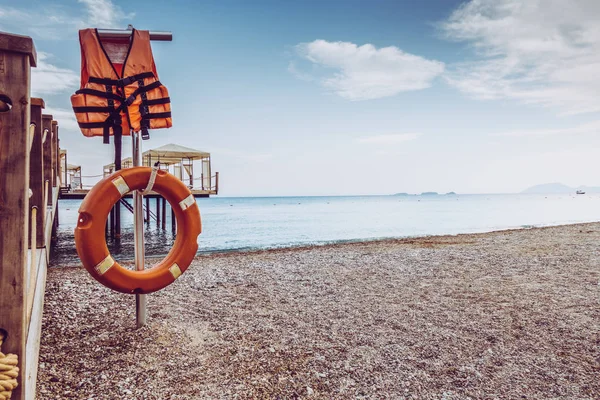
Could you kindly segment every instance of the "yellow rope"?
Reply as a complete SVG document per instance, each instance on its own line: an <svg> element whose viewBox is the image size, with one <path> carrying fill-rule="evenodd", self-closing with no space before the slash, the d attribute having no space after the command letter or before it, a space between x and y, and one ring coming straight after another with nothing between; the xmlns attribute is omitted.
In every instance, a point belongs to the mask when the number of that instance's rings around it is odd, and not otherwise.
<svg viewBox="0 0 600 400"><path fill-rule="evenodd" d="M17 379L19 370L17 366L18 362L18 357L14 354L5 355L1 350L2 343L5 337L4 333L0 329L0 400L10 400L12 392L17 386Z"/></svg>

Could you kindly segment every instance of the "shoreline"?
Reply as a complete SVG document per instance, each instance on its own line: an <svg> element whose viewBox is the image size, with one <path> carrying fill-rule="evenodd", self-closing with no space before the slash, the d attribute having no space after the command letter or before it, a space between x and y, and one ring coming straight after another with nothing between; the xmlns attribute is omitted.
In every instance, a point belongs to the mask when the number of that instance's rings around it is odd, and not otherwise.
<svg viewBox="0 0 600 400"><path fill-rule="evenodd" d="M332 399L385 397L415 399L517 398L600 399L600 309L599 304L600 222L550 227L348 244L199 256L177 281L160 292L149 295L148 326L135 330L135 297L114 292L95 282L83 268L53 268L49 270L42 333L37 398L87 398L102 399L299 398Z"/></svg>
<svg viewBox="0 0 600 400"><path fill-rule="evenodd" d="M365 239L352 239L318 243L305 245L303 244L281 247L251 248L219 250L200 252L196 254L196 258L202 257L223 256L230 254L249 254L267 252L276 252L288 250L307 250L342 246L346 245L388 243L403 243L412 244L412 242L430 239L440 239L455 238L463 236L472 236L485 235L506 232L514 232L534 230L540 230L552 228L569 227L592 225L600 223L600 221L590 221L588 222L582 222L566 223L554 225L513 227L496 229L488 231L459 233L455 234L439 234L396 237ZM167 254L147 257L151 259L163 258Z"/></svg>
<svg viewBox="0 0 600 400"><path fill-rule="evenodd" d="M600 221L590 221L588 222L577 222L554 225L514 227L495 229L490 231L472 232L452 234L428 235L368 239L352 239L311 244L303 244L279 247L251 248L200 251L196 254L195 259L206 257L218 257L233 254L241 255L268 252L277 252L289 250L307 250L311 249L335 247L347 245L378 243L409 243L416 241L439 238L439 239L460 237L466 235L470 236L485 235L503 232L514 232L536 230L541 230L553 228L583 226L592 225L600 223ZM145 256L145 260L158 260L163 258L168 254L165 254ZM64 266L51 264L50 268L79 268L81 265L68 265ZM133 257L119 259L123 265L128 265L134 261Z"/></svg>

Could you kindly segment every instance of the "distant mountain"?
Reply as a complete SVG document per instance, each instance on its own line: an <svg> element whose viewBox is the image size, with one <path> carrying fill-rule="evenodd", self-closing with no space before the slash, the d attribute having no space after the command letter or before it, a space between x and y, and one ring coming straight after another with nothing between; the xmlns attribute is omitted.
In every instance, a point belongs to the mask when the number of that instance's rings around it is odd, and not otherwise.
<svg viewBox="0 0 600 400"><path fill-rule="evenodd" d="M438 193L436 192L423 192L422 191L421 196L431 196L438 195Z"/></svg>
<svg viewBox="0 0 600 400"><path fill-rule="evenodd" d="M586 186L572 187L559 183L547 183L533 186L521 192L525 194L575 194L576 190L581 190L587 193L600 193L600 187L590 187Z"/></svg>

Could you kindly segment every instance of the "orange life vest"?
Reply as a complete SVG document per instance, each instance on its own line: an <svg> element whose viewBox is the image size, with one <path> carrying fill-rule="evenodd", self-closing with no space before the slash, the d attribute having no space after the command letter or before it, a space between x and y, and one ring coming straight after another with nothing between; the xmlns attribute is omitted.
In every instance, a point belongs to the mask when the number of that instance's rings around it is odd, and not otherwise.
<svg viewBox="0 0 600 400"><path fill-rule="evenodd" d="M97 29L85 29L79 31L82 61L81 66L81 88L70 98L80 129L85 136L104 136L104 143L108 143L110 135L129 135L131 130L142 133L143 140L149 138L148 129L168 128L172 126L170 101L167 89L159 81L151 49L149 32L133 29L129 43L125 45L122 60L115 59L111 60L98 34Z"/></svg>

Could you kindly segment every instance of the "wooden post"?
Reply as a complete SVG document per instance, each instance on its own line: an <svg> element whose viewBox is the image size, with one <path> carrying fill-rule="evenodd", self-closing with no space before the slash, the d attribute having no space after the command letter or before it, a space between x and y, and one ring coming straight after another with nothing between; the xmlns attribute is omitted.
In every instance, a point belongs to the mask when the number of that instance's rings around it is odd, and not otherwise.
<svg viewBox="0 0 600 400"><path fill-rule="evenodd" d="M53 187L60 187L58 178L60 175L59 164L60 166L60 153L58 141L58 127L56 121L51 121L52 141L52 163Z"/></svg>
<svg viewBox="0 0 600 400"><path fill-rule="evenodd" d="M60 172L60 152L58 126L57 121L53 120L51 121L52 133L52 145L53 151L52 153L54 157L52 161L53 165L53 173L54 186L60 191L60 182L59 178ZM55 216L53 222L52 232L51 236L52 238L52 242L56 242L57 238L57 234L59 223L59 208L56 204L55 211Z"/></svg>
<svg viewBox="0 0 600 400"><path fill-rule="evenodd" d="M157 196L156 199L156 217L157 227L161 226L160 225L160 196Z"/></svg>
<svg viewBox="0 0 600 400"><path fill-rule="evenodd" d="M121 208L121 204L119 201L115 206L114 211L113 211L115 215L114 222L114 228L115 232L114 236L116 239L120 239L121 235L121 217L120 219L121 213L120 214Z"/></svg>
<svg viewBox="0 0 600 400"><path fill-rule="evenodd" d="M218 194L219 178L219 172L216 172L215 175L215 194Z"/></svg>
<svg viewBox="0 0 600 400"><path fill-rule="evenodd" d="M166 200L163 196L162 201L162 229L165 230L166 228Z"/></svg>
<svg viewBox="0 0 600 400"><path fill-rule="evenodd" d="M43 146L43 155L44 181L49 181L49 185L48 183L50 193L48 193L48 205L51 205L52 199L51 192L54 185L54 180L52 168L53 147L52 144L53 140L52 123L52 115L42 114L42 132L47 131L45 143L44 141Z"/></svg>
<svg viewBox="0 0 600 400"><path fill-rule="evenodd" d="M175 234L176 232L176 219L173 207L171 206L170 205L171 213L171 223L172 233Z"/></svg>
<svg viewBox="0 0 600 400"><path fill-rule="evenodd" d="M0 303L0 326L8 335L3 344L2 352L17 354L19 361L19 375L17 379L19 385L12 394L12 400L23 400L24 396L27 325L25 304L26 300L25 293L26 282L28 222L29 208L28 188L29 184L29 168L28 133L30 122L30 68L36 66L36 53L32 38L0 32L0 94L8 97L13 106L10 110L0 113Z"/></svg>
<svg viewBox="0 0 600 400"><path fill-rule="evenodd" d="M41 248L45 247L45 225L43 219L46 206L44 203L44 180L43 157L43 149L42 138L43 134L42 115L42 110L45 106L44 101L40 98L31 98L31 123L36 124L32 147L30 153L30 168L29 187L33 195L29 198L30 208L37 207L38 210L36 220L36 232L33 232L30 224L29 237L35 233L37 241L33 242L30 238L30 243L36 243L37 248Z"/></svg>
<svg viewBox="0 0 600 400"><path fill-rule="evenodd" d="M110 228L110 237L114 239L114 228L115 224L114 211L115 208L114 205L109 214L109 218L110 224L109 222Z"/></svg>
<svg viewBox="0 0 600 400"><path fill-rule="evenodd" d="M150 200L149 196L145 196L146 215L146 222L149 223L150 223Z"/></svg>

